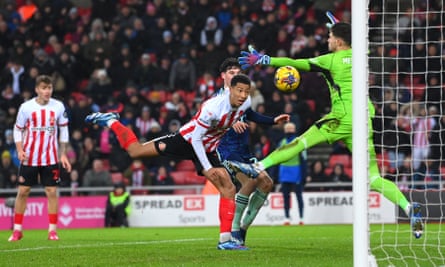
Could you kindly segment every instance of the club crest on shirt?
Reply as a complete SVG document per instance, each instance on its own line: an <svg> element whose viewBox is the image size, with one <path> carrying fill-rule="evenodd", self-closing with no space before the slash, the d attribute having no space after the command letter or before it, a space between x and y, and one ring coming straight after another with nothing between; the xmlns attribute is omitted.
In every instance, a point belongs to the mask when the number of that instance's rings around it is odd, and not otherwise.
<svg viewBox="0 0 445 267"><path fill-rule="evenodd" d="M55 124L55 120L56 122L54 115L51 115L50 119L49 117L49 125L54 126Z"/></svg>

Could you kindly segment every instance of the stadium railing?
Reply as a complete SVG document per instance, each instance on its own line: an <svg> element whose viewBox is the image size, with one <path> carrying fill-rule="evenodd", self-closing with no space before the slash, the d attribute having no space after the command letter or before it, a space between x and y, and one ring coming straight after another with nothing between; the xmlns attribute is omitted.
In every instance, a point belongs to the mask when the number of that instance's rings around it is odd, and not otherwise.
<svg viewBox="0 0 445 267"><path fill-rule="evenodd" d="M129 186L125 189L130 192L133 190L147 190L148 192L152 191L175 190L187 190L194 193L192 194L201 194L204 185L198 184L200 185L182 185L160 186L151 186L135 187ZM114 187L110 186L108 187L79 187L75 189L67 187L59 187L58 191L60 195L61 194L68 195L74 190L80 195L87 195L91 193L102 195L104 195L111 191ZM441 181L429 181L427 184L423 181L412 181L404 183L398 183L398 185L415 186L427 187L427 189L445 189L445 181L443 180ZM305 185L305 188L309 188L312 189L321 187L325 188L327 187L331 188L340 187L352 187L352 182L323 182L321 183L309 183ZM0 198L9 197L16 194L17 190L15 189L0 189ZM40 187L34 187L31 191L31 196L44 194L44 188Z"/></svg>

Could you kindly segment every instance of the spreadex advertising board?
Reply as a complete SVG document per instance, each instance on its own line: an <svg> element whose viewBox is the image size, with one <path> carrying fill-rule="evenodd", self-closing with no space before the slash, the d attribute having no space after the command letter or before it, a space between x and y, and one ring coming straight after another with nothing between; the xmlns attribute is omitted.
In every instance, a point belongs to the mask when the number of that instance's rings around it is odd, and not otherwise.
<svg viewBox="0 0 445 267"><path fill-rule="evenodd" d="M219 195L150 195L146 196L131 196L132 213L129 218L130 227L184 226L219 226L218 216L219 202ZM304 224L353 224L353 192L326 192L322 193L308 192L303 194L304 202ZM59 202L59 213L58 228L99 228L104 227L104 219L106 200L106 196L88 196L86 197L60 197ZM281 193L271 193L255 220L253 225L280 225L284 223L283 201ZM24 229L44 229L48 228L47 205L47 199L43 197L32 197L28 199L24 222ZM396 209L393 204L377 193L369 193L370 223L396 223ZM13 210L6 205L5 199L0 198L0 230L7 230L12 228ZM294 195L292 195L291 204L291 224L299 224L298 207Z"/></svg>
<svg viewBox="0 0 445 267"><path fill-rule="evenodd" d="M218 215L219 201L219 195L180 195L164 196L132 196L132 213L129 219L130 225L134 227L165 226L215 226L219 225ZM309 192L303 194L305 204L304 211L304 224L349 224L353 223L353 196L352 192L335 192L321 193ZM281 193L271 193L254 222L255 225L280 225L284 223L283 199ZM390 202L377 193L370 193L369 198L370 223L396 223L396 207ZM295 224L299 223L298 207L294 196L292 196L291 203L291 223Z"/></svg>

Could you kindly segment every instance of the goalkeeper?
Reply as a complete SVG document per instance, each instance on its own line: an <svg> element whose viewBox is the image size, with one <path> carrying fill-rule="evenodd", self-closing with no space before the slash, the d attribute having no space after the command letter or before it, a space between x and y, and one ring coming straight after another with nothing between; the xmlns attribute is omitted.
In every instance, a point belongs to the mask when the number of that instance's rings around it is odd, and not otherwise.
<svg viewBox="0 0 445 267"><path fill-rule="evenodd" d="M330 18L333 23L329 24L330 32L328 42L328 48L331 53L308 59L298 59L271 57L256 51L253 47L249 46L249 52L243 51L238 59L243 69L256 65L271 65L276 67L290 65L302 71L320 72L326 81L330 90L331 106L331 112L319 120L304 133L285 146L278 148L262 160L254 164L248 164L237 162L231 162L232 171L241 171L253 177L257 176L259 172L268 168L285 162L298 155L303 151L318 144L326 142L331 143L341 140L347 145L348 149L352 152L352 60L351 37L351 25L346 23L340 23ZM369 118L369 139L368 139L370 183L371 190L381 193L388 199L402 208L410 218L414 237L419 238L422 234L423 228L420 205L416 203L410 203L394 183L381 177L376 159L372 135L373 133L371 119L374 115L374 107L368 99Z"/></svg>

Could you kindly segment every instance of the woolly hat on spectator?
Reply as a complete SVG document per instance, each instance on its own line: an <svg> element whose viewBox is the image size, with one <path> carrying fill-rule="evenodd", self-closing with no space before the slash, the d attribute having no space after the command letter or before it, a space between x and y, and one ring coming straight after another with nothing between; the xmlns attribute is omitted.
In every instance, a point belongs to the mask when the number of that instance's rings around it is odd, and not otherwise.
<svg viewBox="0 0 445 267"><path fill-rule="evenodd" d="M163 33L163 38L172 37L172 32L168 30L165 30Z"/></svg>
<svg viewBox="0 0 445 267"><path fill-rule="evenodd" d="M143 53L145 54L142 54L141 58L144 59L150 59L150 55L147 53Z"/></svg>
<svg viewBox="0 0 445 267"><path fill-rule="evenodd" d="M4 150L1 155L2 160L4 158L11 158L11 155L9 151L8 150Z"/></svg>
<svg viewBox="0 0 445 267"><path fill-rule="evenodd" d="M181 125L180 121L176 119L174 119L170 121L169 126L170 127L178 127L178 129Z"/></svg>

